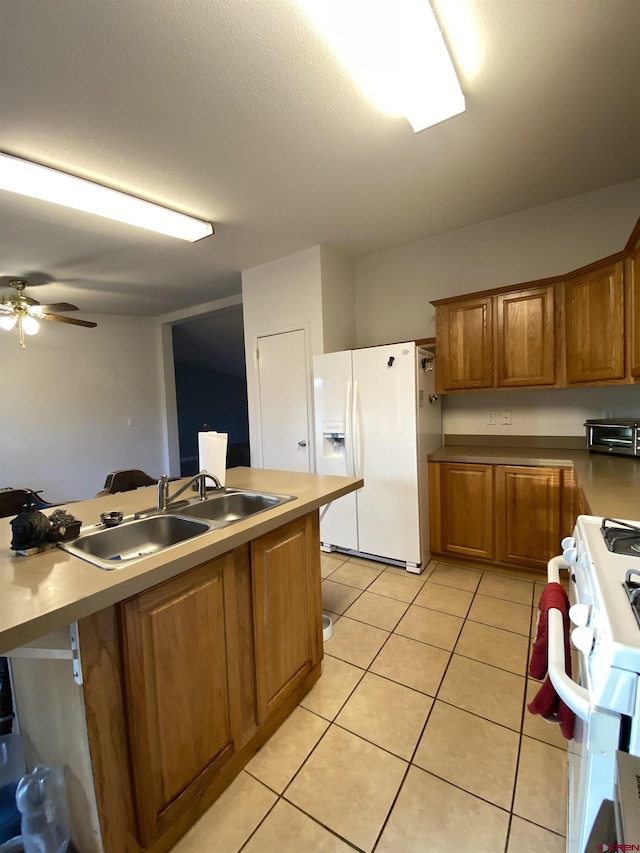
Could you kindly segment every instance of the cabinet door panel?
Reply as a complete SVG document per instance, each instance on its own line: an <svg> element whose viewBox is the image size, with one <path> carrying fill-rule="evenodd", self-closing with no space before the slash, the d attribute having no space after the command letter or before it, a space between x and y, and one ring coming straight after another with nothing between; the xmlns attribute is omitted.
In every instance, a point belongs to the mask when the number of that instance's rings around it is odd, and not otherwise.
<svg viewBox="0 0 640 853"><path fill-rule="evenodd" d="M496 298L497 324L497 385L503 387L542 385L552 385L556 382L555 363L555 313L554 309L555 289L552 285L510 293L499 294Z"/></svg>
<svg viewBox="0 0 640 853"><path fill-rule="evenodd" d="M492 297L468 299L438 307L436 313L438 352L437 377L440 391L476 388L488 388L493 386L493 352Z"/></svg>
<svg viewBox="0 0 640 853"><path fill-rule="evenodd" d="M611 264L566 282L566 363L568 384L623 379L625 375L624 320L624 293L622 273L622 262Z"/></svg>
<svg viewBox="0 0 640 853"><path fill-rule="evenodd" d="M295 521L254 541L252 551L255 590L254 594L258 693L258 702L262 721L271 714L304 679L321 658L321 628L322 618L317 521L317 513Z"/></svg>
<svg viewBox="0 0 640 853"><path fill-rule="evenodd" d="M443 552L481 559L494 559L493 491L493 466L477 464L440 463L440 547Z"/></svg>
<svg viewBox="0 0 640 853"><path fill-rule="evenodd" d="M508 466L496 466L497 544L497 559L501 562L545 570L548 560L559 552L561 506L560 491L561 469L555 468Z"/></svg>
<svg viewBox="0 0 640 853"><path fill-rule="evenodd" d="M630 374L636 380L640 381L640 241L632 253L628 261L629 292L630 298L630 321L629 325L630 345Z"/></svg>
<svg viewBox="0 0 640 853"><path fill-rule="evenodd" d="M140 836L143 844L149 844L175 816L207 783L234 752L231 704L237 705L236 686L230 682L227 661L230 652L227 629L228 611L233 605L233 554L228 554L137 596L123 604L126 696L130 722L130 748Z"/></svg>

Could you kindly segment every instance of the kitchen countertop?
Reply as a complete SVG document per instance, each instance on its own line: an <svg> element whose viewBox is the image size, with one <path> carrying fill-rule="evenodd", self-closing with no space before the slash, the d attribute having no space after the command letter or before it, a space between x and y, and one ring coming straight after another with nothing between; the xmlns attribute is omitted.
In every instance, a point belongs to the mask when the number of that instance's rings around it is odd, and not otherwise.
<svg viewBox="0 0 640 853"><path fill-rule="evenodd" d="M120 569L105 571L58 548L28 557L17 557L10 549L11 535L10 518L0 519L0 655L127 598L258 537L362 486L363 479L279 471L256 468L234 468L226 472L226 486L295 496L296 499L219 530L211 531ZM156 486L70 504L64 507L83 522L83 527L99 523L100 513L119 510L127 516L156 504ZM174 493L186 479L170 483L170 494Z"/></svg>
<svg viewBox="0 0 640 853"><path fill-rule="evenodd" d="M579 485L583 492L592 514L630 520L640 520L640 458L594 454L585 450L547 449L520 447L499 447L448 445L428 455L431 461L488 464L573 467Z"/></svg>

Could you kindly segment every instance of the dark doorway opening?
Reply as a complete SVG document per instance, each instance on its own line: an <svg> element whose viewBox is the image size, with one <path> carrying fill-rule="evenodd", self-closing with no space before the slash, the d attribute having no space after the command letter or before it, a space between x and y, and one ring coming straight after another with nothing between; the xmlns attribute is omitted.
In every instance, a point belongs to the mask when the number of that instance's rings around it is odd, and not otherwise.
<svg viewBox="0 0 640 853"><path fill-rule="evenodd" d="M235 305L172 326L172 332L179 438L181 476L189 476L198 472L198 434L206 425L209 429L228 434L227 468L250 464L246 373L242 305Z"/></svg>

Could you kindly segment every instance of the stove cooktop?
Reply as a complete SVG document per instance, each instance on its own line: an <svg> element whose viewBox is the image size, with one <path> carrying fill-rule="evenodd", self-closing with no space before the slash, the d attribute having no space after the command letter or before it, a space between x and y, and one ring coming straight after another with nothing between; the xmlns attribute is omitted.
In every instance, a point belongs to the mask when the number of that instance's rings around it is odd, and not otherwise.
<svg viewBox="0 0 640 853"><path fill-rule="evenodd" d="M630 556L640 557L640 526L627 522L604 517L602 521L601 528L604 540L609 551Z"/></svg>
<svg viewBox="0 0 640 853"><path fill-rule="evenodd" d="M640 581L640 554L632 551L629 555L618 550L623 541L625 549L631 542L625 538L619 540L619 531L634 534L634 527L640 532L640 522L627 520L620 521L591 516L578 516L574 533L578 554L573 571L577 600L592 607L598 635L598 645L608 647L605 655L608 665L640 674L640 622L632 605L636 598L640 599L639 592L632 601L625 585L627 571L633 570L633 581ZM631 584L630 593L634 592L635 586Z"/></svg>

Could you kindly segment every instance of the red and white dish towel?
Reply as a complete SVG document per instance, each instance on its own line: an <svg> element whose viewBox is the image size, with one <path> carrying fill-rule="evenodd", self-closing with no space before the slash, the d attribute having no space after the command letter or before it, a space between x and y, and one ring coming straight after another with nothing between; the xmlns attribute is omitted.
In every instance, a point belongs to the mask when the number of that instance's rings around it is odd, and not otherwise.
<svg viewBox="0 0 640 853"><path fill-rule="evenodd" d="M557 582L549 582L543 591L538 606L537 632L529 664L529 676L538 679L546 678L539 691L527 707L532 714L539 714L548 721L559 723L562 734L568 741L573 735L574 713L558 696L547 673L548 659L548 614L550 609L555 608L562 612L563 619L565 668L567 675L571 678L571 661L569 631L569 602L567 594L563 587Z"/></svg>

